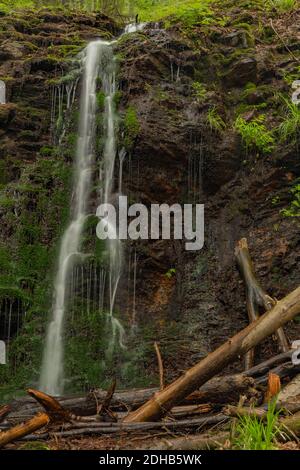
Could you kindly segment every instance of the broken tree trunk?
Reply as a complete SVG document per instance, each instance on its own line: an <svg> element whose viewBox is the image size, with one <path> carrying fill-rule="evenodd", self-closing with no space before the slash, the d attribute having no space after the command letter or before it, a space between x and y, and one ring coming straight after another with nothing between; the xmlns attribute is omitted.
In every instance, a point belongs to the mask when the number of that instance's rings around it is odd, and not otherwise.
<svg viewBox="0 0 300 470"><path fill-rule="evenodd" d="M11 406L9 405L5 405L0 408L0 424L6 416L11 410Z"/></svg>
<svg viewBox="0 0 300 470"><path fill-rule="evenodd" d="M127 422L136 422L153 421L157 420L165 414L174 406L182 402L184 398L190 394L219 372L239 355L243 355L287 322L293 319L296 315L300 313L300 286L275 305L272 309L230 339L172 383L163 390L157 393L146 403L141 407L127 416L124 421Z"/></svg>
<svg viewBox="0 0 300 470"><path fill-rule="evenodd" d="M275 305L275 301L263 290L256 276L250 255L246 238L242 238L237 244L235 250L235 257L246 287L246 296L247 310L250 323L255 321L259 316L259 308L262 307L267 311L271 309ZM289 350L289 344L282 328L278 328L277 335L282 353ZM248 370L254 365L254 348L246 353L245 364L245 369Z"/></svg>
<svg viewBox="0 0 300 470"><path fill-rule="evenodd" d="M40 403L46 411L46 413L39 413L26 422L18 425L5 432L0 433L0 448L8 443L32 433L43 427L51 422L56 422L58 423L72 420L69 412L63 408L57 400L50 396L42 392L28 388L27 393Z"/></svg>
<svg viewBox="0 0 300 470"><path fill-rule="evenodd" d="M35 416L30 420L25 423L19 425L12 428L5 432L0 433L0 448L11 442L12 442L34 432L50 423L50 419L47 413L42 413Z"/></svg>

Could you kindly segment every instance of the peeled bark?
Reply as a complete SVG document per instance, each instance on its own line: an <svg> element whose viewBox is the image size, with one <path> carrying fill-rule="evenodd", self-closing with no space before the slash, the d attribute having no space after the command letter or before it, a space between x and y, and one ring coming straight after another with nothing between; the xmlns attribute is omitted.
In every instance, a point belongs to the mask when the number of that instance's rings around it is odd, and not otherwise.
<svg viewBox="0 0 300 470"><path fill-rule="evenodd" d="M300 286L283 299L277 302L273 308L210 354L163 390L157 393L146 403L141 407L127 416L124 421L127 422L135 422L154 421L159 419L165 414L174 406L182 402L184 398L200 387L212 377L221 371L239 355L243 355L267 337L274 333L279 328L300 313Z"/></svg>
<svg viewBox="0 0 300 470"><path fill-rule="evenodd" d="M238 266L245 283L246 289L246 296L247 310L250 323L255 321L259 316L259 308L263 307L265 311L272 309L276 302L262 288L256 276L248 248L247 240L243 237L237 244L235 251L235 254ZM282 353L289 350L289 343L282 328L279 328L277 332L276 331ZM254 365L254 348L253 350L248 351L245 358L245 369L248 370Z"/></svg>

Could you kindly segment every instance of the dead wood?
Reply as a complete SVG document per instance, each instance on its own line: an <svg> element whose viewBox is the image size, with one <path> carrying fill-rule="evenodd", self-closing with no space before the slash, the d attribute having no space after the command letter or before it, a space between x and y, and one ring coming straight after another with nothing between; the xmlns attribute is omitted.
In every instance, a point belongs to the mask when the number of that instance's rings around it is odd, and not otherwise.
<svg viewBox="0 0 300 470"><path fill-rule="evenodd" d="M164 387L164 371L162 359L158 343L156 342L155 341L154 346L156 352L158 363L159 371L159 375L160 389L161 391Z"/></svg>
<svg viewBox="0 0 300 470"><path fill-rule="evenodd" d="M250 407L238 406L228 405L222 409L222 412L226 415L234 417L244 417L242 416L256 417L262 419L264 419L267 415L267 410L263 408Z"/></svg>
<svg viewBox="0 0 300 470"><path fill-rule="evenodd" d="M0 423L2 422L7 415L11 410L11 406L9 405L5 405L0 408Z"/></svg>
<svg viewBox="0 0 300 470"><path fill-rule="evenodd" d="M281 391L278 396L278 402L281 403L288 403L293 404L291 403L299 404L300 407L300 374L299 374L291 380Z"/></svg>
<svg viewBox="0 0 300 470"><path fill-rule="evenodd" d="M265 402L269 402L274 397L278 395L280 391L281 387L281 383L280 378L278 375L273 373L269 373L268 380L268 384L266 393L265 398Z"/></svg>
<svg viewBox="0 0 300 470"><path fill-rule="evenodd" d="M101 405L98 413L99 419L108 416L109 419L113 421L117 421L116 417L110 409L110 405L115 391L116 385L116 379L114 379L111 385L108 390L105 398Z"/></svg>
<svg viewBox="0 0 300 470"><path fill-rule="evenodd" d="M162 391L155 393L153 397L141 407L127 416L124 421L127 422L135 422L154 421L159 419L165 414L174 406L180 404L182 400L222 370L239 355L243 355L267 337L271 335L283 325L294 318L300 311L300 286L284 298L276 303L273 308L234 336L197 364L168 386Z"/></svg>
<svg viewBox="0 0 300 470"><path fill-rule="evenodd" d="M46 413L39 413L26 422L13 427L5 432L0 433L0 448L8 443L21 438L47 425L51 422L56 423L63 423L71 420L71 415L69 411L65 410L57 400L50 396L42 392L28 388L27 393L32 397L45 409Z"/></svg>
<svg viewBox="0 0 300 470"><path fill-rule="evenodd" d="M96 423L87 424L74 423L71 425L66 425L64 431L51 433L52 436L58 438L75 437L89 435L117 434L124 433L130 433L131 436L136 433L140 434L140 433L148 431L154 431L160 429L171 431L194 429L205 429L206 427L213 426L220 424L227 423L230 417L220 414L211 416L177 421L149 422L145 423ZM24 440L42 440L50 438L50 433L42 433L44 434L26 436Z"/></svg>
<svg viewBox="0 0 300 470"><path fill-rule="evenodd" d="M4 432L0 432L0 448L4 446L9 443L21 438L33 432L34 432L48 424L50 421L48 414L42 413L35 416L30 420L23 424L14 427Z"/></svg>
<svg viewBox="0 0 300 470"><path fill-rule="evenodd" d="M235 251L235 257L246 287L246 298L247 310L250 323L255 321L259 316L259 308L262 307L266 311L270 310L274 306L276 301L269 296L263 289L260 284L255 273L253 264L250 255L246 238L242 238L237 244ZM277 335L282 352L285 352L289 350L289 344L282 328L278 328ZM248 370L254 365L254 349L247 352L245 360L245 369Z"/></svg>
<svg viewBox="0 0 300 470"><path fill-rule="evenodd" d="M45 410L48 415L52 421L59 422L63 422L68 421L72 419L71 413L67 410L54 398L40 391L32 389L27 389L27 393L37 401Z"/></svg>

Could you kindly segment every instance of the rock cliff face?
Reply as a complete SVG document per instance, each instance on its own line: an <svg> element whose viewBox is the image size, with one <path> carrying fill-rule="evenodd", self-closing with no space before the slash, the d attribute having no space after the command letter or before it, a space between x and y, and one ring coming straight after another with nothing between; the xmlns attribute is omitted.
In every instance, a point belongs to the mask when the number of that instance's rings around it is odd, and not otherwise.
<svg viewBox="0 0 300 470"><path fill-rule="evenodd" d="M236 241L243 236L247 236L258 276L271 296L280 298L300 283L299 259L300 255L299 225L295 203L300 167L297 135L291 134L282 142L277 127L289 117L288 105L279 95L291 95L291 82L298 77L296 58L299 48L298 13L276 17L270 22L271 15L231 7L226 23L217 20L208 25L178 23L150 25L142 32L123 36L115 47L120 65L118 107L120 115L119 146L127 149L123 170L123 190L130 202L157 203L205 203L205 247L199 252L187 253L182 242L153 241L127 245L124 274L117 304L120 317L126 326L128 350L115 358L110 368L124 368L119 379L123 385L149 383L156 380L156 366L152 343L159 340L168 381L247 324L244 289L236 268L233 254ZM60 148L51 139L51 133L58 126L59 106L66 107L67 89L57 87L59 80L75 67L71 62L88 39L118 35L118 27L104 16L59 16L44 12L37 19L29 15L1 18L0 77L6 83L8 104L0 106L0 153L1 175L0 214L2 224L0 250L2 315L0 319L0 334L7 335L9 308L13 312L11 328L12 360L16 366L23 365L23 373L16 373L19 388L35 375L46 316L51 299L51 279L59 237L68 213L70 180L76 125L68 124ZM286 328L290 339L300 338L300 323L294 322ZM270 338L257 353L264 356L277 349L276 343ZM96 373L93 381L90 377L78 380L78 388L97 385ZM65 93L64 102L51 99L52 87ZM72 335L86 335L85 327L78 324ZM76 99L73 109L65 114L76 121ZM6 381L16 380L14 374L7 372ZM72 363L70 369L74 375L78 364ZM249 138L249 125L254 122L254 130ZM242 369L242 361L233 368Z"/></svg>

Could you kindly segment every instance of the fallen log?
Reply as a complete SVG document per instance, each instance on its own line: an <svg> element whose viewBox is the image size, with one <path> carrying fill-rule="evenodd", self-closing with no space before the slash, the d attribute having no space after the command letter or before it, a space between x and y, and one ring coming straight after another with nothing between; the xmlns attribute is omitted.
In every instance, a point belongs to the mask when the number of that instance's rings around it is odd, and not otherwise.
<svg viewBox="0 0 300 470"><path fill-rule="evenodd" d="M5 405L0 408L0 424L3 420L11 410L11 406L9 405Z"/></svg>
<svg viewBox="0 0 300 470"><path fill-rule="evenodd" d="M226 366L238 356L243 355L277 330L283 325L294 318L300 311L300 286L275 305L271 310L267 312L254 322L238 333L205 358L168 386L163 390L154 394L152 398L141 407L127 416L124 421L128 423L133 422L155 421L159 419L165 414L174 406L182 402L184 398L200 387L212 377L223 370Z"/></svg>
<svg viewBox="0 0 300 470"><path fill-rule="evenodd" d="M255 273L253 264L250 255L246 238L242 238L237 244L235 250L235 255L238 266L246 287L246 302L248 315L250 324L259 318L259 308L263 307L265 311L270 310L275 304L275 300L270 297L263 289L259 282ZM289 343L282 328L281 327L276 331L282 353L289 350ZM248 370L254 365L254 349L247 352L245 359L245 369Z"/></svg>
<svg viewBox="0 0 300 470"><path fill-rule="evenodd" d="M227 423L230 418L222 414L211 416L178 421L137 423L94 423L81 425L78 423L74 423L71 429L56 432L44 433L38 435L28 435L22 440L28 440L32 441L37 440L44 440L51 437L58 438L74 437L90 435L96 435L128 433L132 434L137 433L161 430L172 431L205 428L209 426L214 426L220 424Z"/></svg>
<svg viewBox="0 0 300 470"><path fill-rule="evenodd" d="M281 391L278 396L278 402L281 403L287 403L285 402L291 403L300 404L300 374L299 374L290 381Z"/></svg>
<svg viewBox="0 0 300 470"><path fill-rule="evenodd" d="M262 376L266 374L270 371L275 367L285 363L291 363L291 358L294 351L295 350L291 349L285 353L281 353L253 367L245 372L246 375L254 378Z"/></svg>
<svg viewBox="0 0 300 470"><path fill-rule="evenodd" d="M28 389L27 391L29 395L35 398L42 406L46 411L46 413L39 413L28 421L18 425L4 432L0 432L0 448L4 446L8 443L21 438L47 425L51 422L59 423L72 420L70 413L63 408L56 399L42 392L32 389Z"/></svg>
<svg viewBox="0 0 300 470"><path fill-rule="evenodd" d="M56 399L40 391L32 389L27 389L27 393L35 399L45 410L47 414L52 421L59 422L63 422L68 421L72 419L71 413L64 408L62 406Z"/></svg>
<svg viewBox="0 0 300 470"><path fill-rule="evenodd" d="M43 427L48 424L49 424L50 420L49 416L45 413L42 413L35 416L27 422L19 425L8 430L0 433L0 448L11 442L21 438Z"/></svg>
<svg viewBox="0 0 300 470"><path fill-rule="evenodd" d="M246 416L259 418L260 419L264 419L267 415L267 409L261 408L250 407L238 406L228 405L222 409L222 411L225 415L233 417L242 417Z"/></svg>
<svg viewBox="0 0 300 470"><path fill-rule="evenodd" d="M281 426L287 431L290 432L292 437L294 435L298 437L300 436L300 412L298 412L293 415L285 418L280 421Z"/></svg>
<svg viewBox="0 0 300 470"><path fill-rule="evenodd" d="M243 374L236 374L227 376L213 378L196 391L182 401L180 405L184 406L206 404L208 403L222 405L229 403L236 403L241 395L248 395L251 397L256 394L254 379ZM78 416L93 416L98 413L97 406L105 400L107 392L103 390L96 389L89 393L88 397L67 398L57 399L63 408ZM116 391L113 396L110 403L110 407L114 412L119 411L124 411L128 412L128 409L135 409L145 403L159 389L155 388L143 389L121 391ZM26 419L30 419L37 412L41 411L35 400L25 401L15 400L11 405L12 410L7 417L7 420L12 423L17 423ZM20 403L24 403L23 408Z"/></svg>

